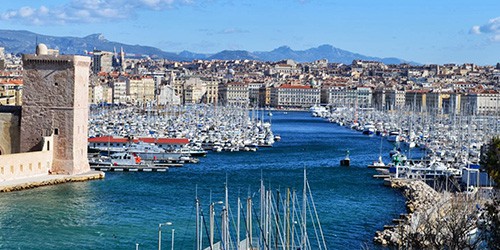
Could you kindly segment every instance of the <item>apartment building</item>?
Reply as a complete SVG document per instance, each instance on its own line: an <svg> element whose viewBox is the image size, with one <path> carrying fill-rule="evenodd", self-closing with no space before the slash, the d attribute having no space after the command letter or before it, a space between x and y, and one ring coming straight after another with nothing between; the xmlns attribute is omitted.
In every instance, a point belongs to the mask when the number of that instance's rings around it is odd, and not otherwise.
<svg viewBox="0 0 500 250"><path fill-rule="evenodd" d="M126 83L127 90L127 94L129 97L131 102L135 104L142 104L148 102L155 101L155 84L154 79L150 77L145 77L135 76L133 77L127 78Z"/></svg>
<svg viewBox="0 0 500 250"><path fill-rule="evenodd" d="M464 95L461 100L461 111L466 114L489 115L496 115L500 114L500 95L497 91L491 90L483 90L481 91L471 92Z"/></svg>
<svg viewBox="0 0 500 250"><path fill-rule="evenodd" d="M259 106L260 98L259 100L259 95L260 87L261 89L264 85L264 82L250 82L249 84L248 82L249 96L249 103L253 106Z"/></svg>
<svg viewBox="0 0 500 250"><path fill-rule="evenodd" d="M427 110L427 95L429 92L429 90L407 90L405 94L405 107L410 110L412 111L421 112L426 112Z"/></svg>
<svg viewBox="0 0 500 250"><path fill-rule="evenodd" d="M92 63L92 72L97 75L100 72L111 72L113 68L113 53L111 52L98 50L94 50L93 52Z"/></svg>
<svg viewBox="0 0 500 250"><path fill-rule="evenodd" d="M372 107L372 89L369 87L349 87L343 84L335 84L327 87L322 90L323 96L323 102L334 107L344 107L348 106L353 107Z"/></svg>
<svg viewBox="0 0 500 250"><path fill-rule="evenodd" d="M321 90L318 88L312 88L311 86L299 85L284 84L282 85L271 89L271 106L277 108L308 108L312 106L320 103L321 95Z"/></svg>
<svg viewBox="0 0 500 250"><path fill-rule="evenodd" d="M224 83L220 84L218 89L219 93L219 100L222 105L249 105L249 88L248 83L238 82L230 82L228 83Z"/></svg>
<svg viewBox="0 0 500 250"><path fill-rule="evenodd" d="M23 83L22 79L8 79L4 80L0 80L0 105L14 105L18 106L22 105L22 89Z"/></svg>

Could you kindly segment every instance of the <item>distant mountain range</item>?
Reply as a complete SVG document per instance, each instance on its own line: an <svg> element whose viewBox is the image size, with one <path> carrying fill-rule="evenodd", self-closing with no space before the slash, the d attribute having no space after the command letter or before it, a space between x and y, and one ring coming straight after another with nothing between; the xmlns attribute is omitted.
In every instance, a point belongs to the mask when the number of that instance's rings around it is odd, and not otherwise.
<svg viewBox="0 0 500 250"><path fill-rule="evenodd" d="M330 45L322 45L318 47L305 50L293 50L287 46L283 46L268 52L251 52L243 50L225 50L214 54L196 53L188 51L183 51L179 53L170 52L166 52L154 47L138 45L130 45L117 42L109 41L101 34L93 34L82 38L76 37L59 37L43 35L27 31L0 30L0 47L5 47L6 52L15 53L34 53L36 42L44 43L50 48L59 49L61 54L84 54L95 49L107 51L112 51L116 48L118 51L122 46L128 56L149 56L152 58L162 58L177 61L191 61L197 59L210 60L214 59L225 60L241 60L278 61L288 59L292 59L298 62L310 62L321 59L326 59L330 62L349 64L355 59L375 61L379 61L388 64L398 64L402 63L419 64L412 62L397 58L383 58L367 56L336 48Z"/></svg>

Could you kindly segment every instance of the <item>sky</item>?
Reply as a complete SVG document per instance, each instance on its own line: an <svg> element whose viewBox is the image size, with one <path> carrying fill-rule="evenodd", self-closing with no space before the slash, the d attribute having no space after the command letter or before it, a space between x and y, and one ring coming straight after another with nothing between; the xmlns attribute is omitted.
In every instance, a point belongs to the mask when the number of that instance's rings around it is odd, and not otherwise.
<svg viewBox="0 0 500 250"><path fill-rule="evenodd" d="M284 45L296 50L302 50L326 44L363 55L381 57L394 57L421 63L475 63L481 65L493 65L500 61L500 0L355 0L201 0L41 0L2 1L0 8L0 29L26 30L45 35L82 37L101 32L107 40L125 43L153 46L169 52L179 52L185 50L202 53L214 53L223 50L269 51Z"/></svg>

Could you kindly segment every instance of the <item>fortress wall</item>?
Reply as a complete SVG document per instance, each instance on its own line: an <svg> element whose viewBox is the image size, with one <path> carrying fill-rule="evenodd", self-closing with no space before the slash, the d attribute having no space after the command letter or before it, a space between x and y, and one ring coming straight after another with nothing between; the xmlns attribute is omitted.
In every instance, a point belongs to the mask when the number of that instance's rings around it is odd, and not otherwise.
<svg viewBox="0 0 500 250"><path fill-rule="evenodd" d="M51 169L53 160L53 142L52 137L44 137L43 147L42 151L34 152L12 154L4 155L0 155L0 181L4 181L34 177L48 175Z"/></svg>

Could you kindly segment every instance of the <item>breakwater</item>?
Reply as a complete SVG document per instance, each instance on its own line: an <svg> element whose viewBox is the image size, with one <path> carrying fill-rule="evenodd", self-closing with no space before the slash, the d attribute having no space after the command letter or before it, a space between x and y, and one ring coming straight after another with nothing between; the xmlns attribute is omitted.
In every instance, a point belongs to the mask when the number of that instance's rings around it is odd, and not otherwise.
<svg viewBox="0 0 500 250"><path fill-rule="evenodd" d="M404 216L400 219L396 220L399 224L395 226L389 227L385 230L377 233L374 239L377 243L387 246L403 247L405 249L480 249L484 248L484 238L488 233L480 228L484 225L483 215L485 204L489 199L489 193L488 189L471 189L466 192L460 193L436 192L421 181L401 182L397 179L392 186L401 189L408 198L407 207L409 214Z"/></svg>
<svg viewBox="0 0 500 250"><path fill-rule="evenodd" d="M419 180L395 179L387 180L392 188L399 189L406 198L406 207L408 214L400 216L396 221L400 223L399 225L390 226L382 231L377 231L374 238L374 242L383 245L399 245L401 242L401 238L403 234L402 230L406 227L412 225L412 218L417 213L422 213L430 209L441 201L443 197L442 194L436 191L424 182Z"/></svg>

